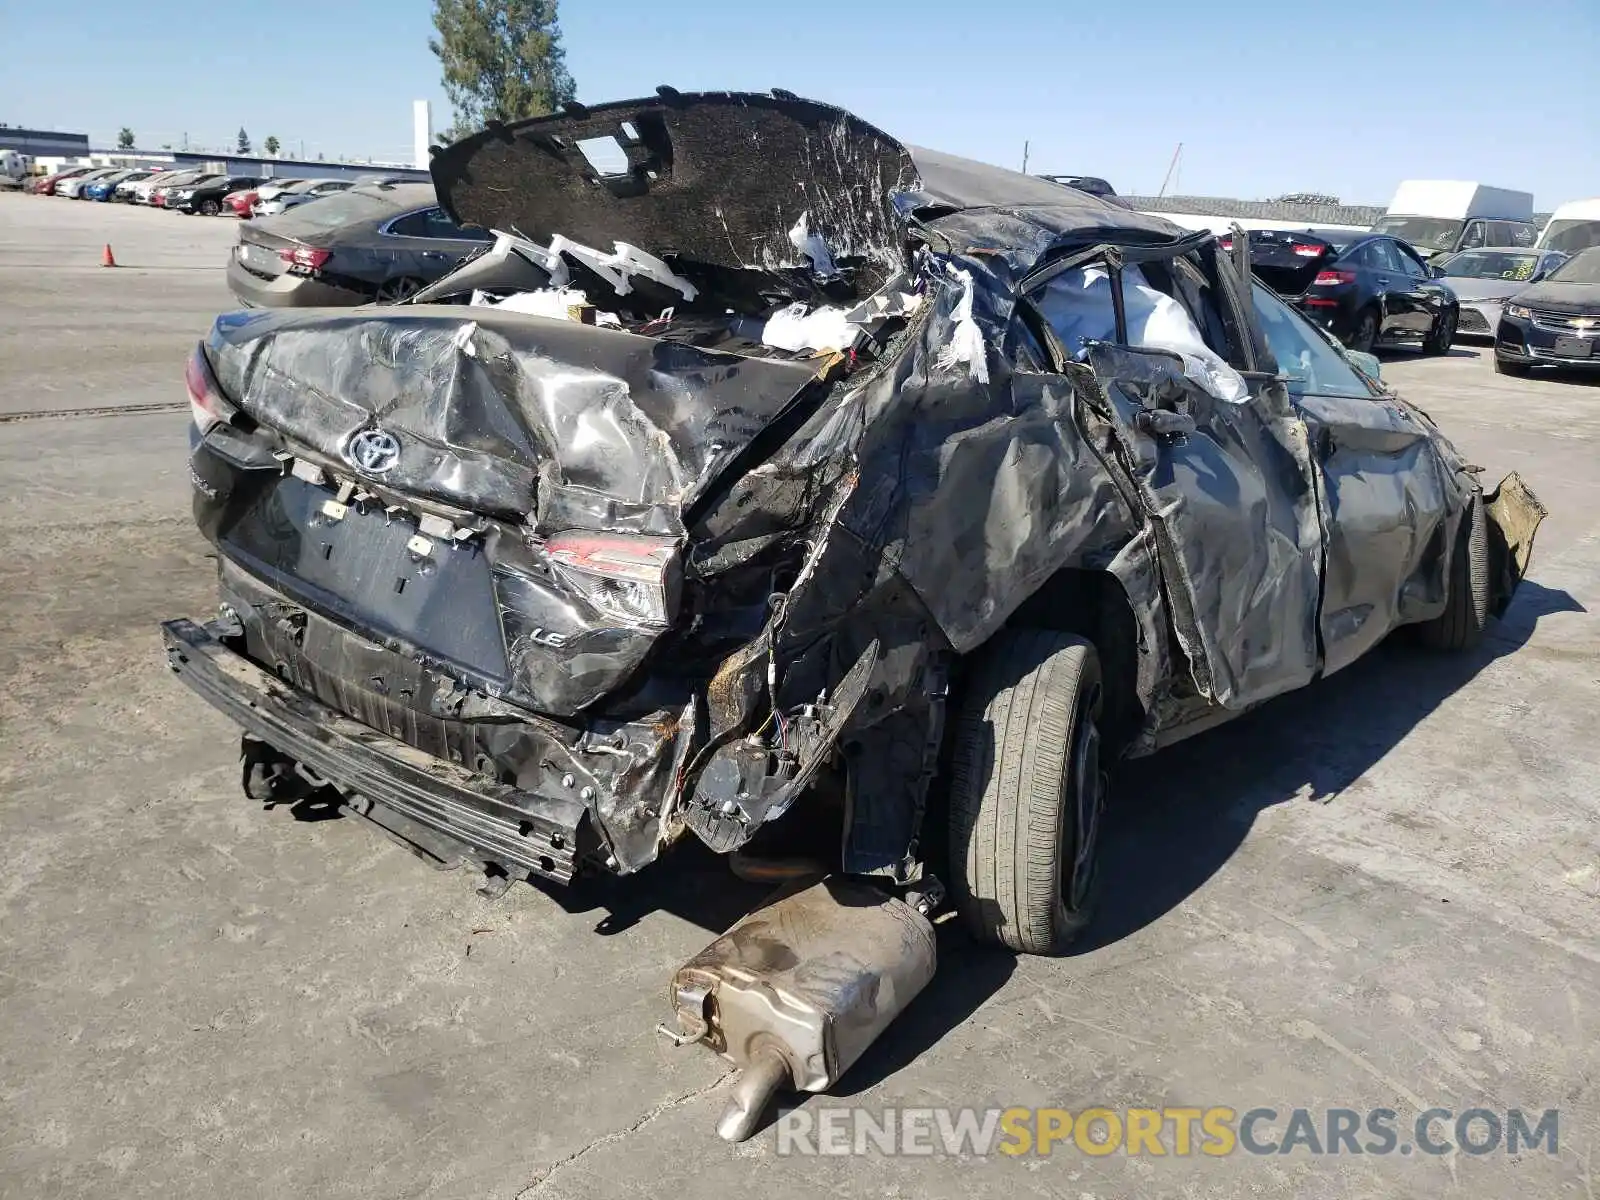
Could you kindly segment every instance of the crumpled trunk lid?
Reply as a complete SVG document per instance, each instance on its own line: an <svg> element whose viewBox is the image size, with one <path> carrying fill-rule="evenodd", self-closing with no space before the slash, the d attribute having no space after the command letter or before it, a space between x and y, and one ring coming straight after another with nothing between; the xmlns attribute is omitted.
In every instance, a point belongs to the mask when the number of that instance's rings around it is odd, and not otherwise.
<svg viewBox="0 0 1600 1200"><path fill-rule="evenodd" d="M818 380L819 364L746 357L604 328L473 307L420 306L335 314L291 311L230 314L219 319L207 344L207 355L224 394L252 418L359 479L450 507L550 526L681 534L681 513L804 388ZM387 434L399 448L392 461L362 460L351 444L364 430Z"/></svg>

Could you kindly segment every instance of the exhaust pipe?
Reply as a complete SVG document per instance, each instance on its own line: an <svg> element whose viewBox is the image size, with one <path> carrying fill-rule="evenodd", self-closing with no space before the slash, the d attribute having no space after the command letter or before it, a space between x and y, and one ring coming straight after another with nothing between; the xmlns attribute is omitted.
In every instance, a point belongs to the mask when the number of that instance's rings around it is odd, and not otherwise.
<svg viewBox="0 0 1600 1200"><path fill-rule="evenodd" d="M720 936L675 973L670 996L678 1024L659 1029L677 1045L701 1042L739 1067L741 1074L717 1131L726 1141L739 1142L753 1135L769 1102L781 1088L820 1093L835 1083L934 976L936 948L933 926L918 909L866 883L835 876L798 891L782 892Z"/></svg>

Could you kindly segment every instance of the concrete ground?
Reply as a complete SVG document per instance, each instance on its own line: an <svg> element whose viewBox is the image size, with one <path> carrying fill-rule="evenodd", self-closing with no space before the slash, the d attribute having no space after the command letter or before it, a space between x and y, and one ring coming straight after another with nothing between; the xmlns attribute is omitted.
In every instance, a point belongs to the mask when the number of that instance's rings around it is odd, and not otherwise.
<svg viewBox="0 0 1600 1200"><path fill-rule="evenodd" d="M1305 1107L1396 1108L1403 1135L1420 1108L1561 1110L1557 1154L1092 1158L1068 1147L1047 1158L784 1159L772 1129L737 1147L712 1136L729 1078L702 1049L671 1050L656 1034L669 972L748 902L708 856L566 903L528 886L488 902L463 873L435 873L350 820L307 820L242 799L234 730L164 671L155 622L212 612L212 564L188 517L181 362L214 313L230 304L221 269L231 222L0 193L0 978L0 1197L612 1197L627 1194L922 1197L1595 1196L1600 1095L1600 856L1600 494L1598 388L1576 379L1500 380L1481 346L1440 361L1395 357L1385 372L1493 476L1519 468L1550 507L1530 581L1480 654L1451 659L1388 648L1331 680L1124 772L1107 848L1108 891L1098 926L1070 958L1020 960L974 949L946 929L940 978L837 1089L806 1108L997 1105ZM122 268L97 265L108 240Z"/></svg>

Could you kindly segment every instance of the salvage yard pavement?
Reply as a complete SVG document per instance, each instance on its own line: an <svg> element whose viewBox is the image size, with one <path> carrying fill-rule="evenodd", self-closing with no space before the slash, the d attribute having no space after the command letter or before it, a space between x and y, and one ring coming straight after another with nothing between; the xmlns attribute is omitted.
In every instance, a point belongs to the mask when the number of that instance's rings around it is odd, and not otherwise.
<svg viewBox="0 0 1600 1200"><path fill-rule="evenodd" d="M237 226L145 209L0 194L0 578L0 1196L604 1196L753 1189L759 1195L964 1196L1593 1196L1600 1060L1600 821L1600 474L1593 412L1600 389L1579 379L1496 377L1486 346L1460 345L1444 360L1394 355L1384 377L1425 409L1491 481L1518 469L1549 508L1528 582L1478 654L1440 659L1392 646L1331 679L1122 772L1103 861L1108 885L1097 924L1068 958L1022 959L974 949L946 928L939 977L831 1095L806 1102L814 1117L836 1108L1250 1108L1291 1109L1397 1109L1403 1130L1418 1108L1560 1111L1555 1153L1090 1155L1065 1142L1048 1155L784 1157L773 1128L736 1147L714 1138L729 1073L702 1048L675 1051L655 1033L670 972L751 903L718 860L690 852L632 880L562 896L522 885L488 901L463 872L436 873L352 821L306 807L266 810L239 795L236 731L165 672L155 622L214 604L213 563L189 516L183 359L229 301L222 267ZM106 242L122 267L98 266Z"/></svg>

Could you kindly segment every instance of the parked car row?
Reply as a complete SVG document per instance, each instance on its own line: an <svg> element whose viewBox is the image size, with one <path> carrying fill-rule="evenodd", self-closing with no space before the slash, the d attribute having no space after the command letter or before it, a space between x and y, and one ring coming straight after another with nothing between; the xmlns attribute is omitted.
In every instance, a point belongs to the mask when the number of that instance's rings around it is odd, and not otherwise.
<svg viewBox="0 0 1600 1200"><path fill-rule="evenodd" d="M1527 375L1534 366L1600 367L1600 247L1582 248L1584 216L1575 213L1562 231L1570 242L1581 243L1568 249L1533 244L1528 224L1468 216L1431 232L1433 255L1386 230L1413 229L1422 218L1385 218L1373 231L1253 229L1247 232L1251 269L1258 279L1353 351L1369 352L1380 346L1412 345L1437 356L1447 353L1457 335L1495 340L1495 368L1503 374ZM1502 235L1516 244L1477 244ZM1233 235L1220 238L1223 248L1233 249Z"/></svg>
<svg viewBox="0 0 1600 1200"><path fill-rule="evenodd" d="M143 204L187 213L212 216L231 213L242 218L275 215L309 201L342 191L362 183L398 183L406 177L375 175L354 179L322 178L284 178L229 174L193 169L163 171L155 168L111 168L75 167L35 180L28 189L36 194Z"/></svg>

